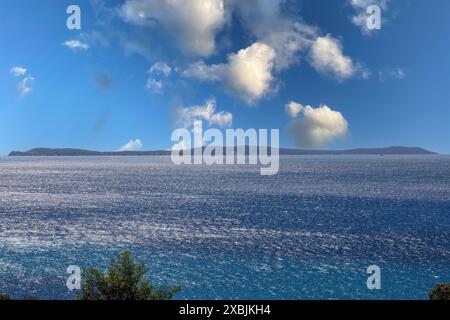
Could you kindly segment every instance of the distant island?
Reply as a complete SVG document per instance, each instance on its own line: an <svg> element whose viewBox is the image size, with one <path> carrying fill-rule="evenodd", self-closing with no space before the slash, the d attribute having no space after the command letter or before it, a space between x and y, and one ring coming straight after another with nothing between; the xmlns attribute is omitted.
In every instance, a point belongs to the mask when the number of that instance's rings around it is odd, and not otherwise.
<svg viewBox="0 0 450 320"><path fill-rule="evenodd" d="M294 149L280 148L279 151L280 155L436 155L437 153L429 151L419 147L410 147L394 146L396 147L378 148L362 148L346 150L310 150ZM171 154L171 150L141 151L131 151L105 152L66 148L61 149L41 148L36 148L31 150L23 152L17 151L13 151L8 155L11 157L22 157L33 156L37 157L42 156L168 156ZM227 150L224 147L224 153L225 155ZM248 154L248 146L246 149L246 154Z"/></svg>

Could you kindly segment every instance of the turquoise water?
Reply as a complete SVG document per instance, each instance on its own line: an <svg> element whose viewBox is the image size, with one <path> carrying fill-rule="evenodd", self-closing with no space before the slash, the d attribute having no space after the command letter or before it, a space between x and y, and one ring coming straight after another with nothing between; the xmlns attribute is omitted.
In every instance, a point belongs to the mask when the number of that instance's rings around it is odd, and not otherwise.
<svg viewBox="0 0 450 320"><path fill-rule="evenodd" d="M105 268L110 258L120 250L130 250L150 266L150 279L160 285L180 284L183 289L177 299L426 299L428 291L438 282L450 282L450 156L397 157L353 156L325 157L282 157L280 174L272 177L260 176L257 166L192 166L176 167L165 157L89 158L0 158L0 291L16 296L32 295L44 298L69 299L75 294L65 287L67 266L75 264L83 268L95 266ZM381 290L372 291L366 288L366 268L373 263L381 267Z"/></svg>

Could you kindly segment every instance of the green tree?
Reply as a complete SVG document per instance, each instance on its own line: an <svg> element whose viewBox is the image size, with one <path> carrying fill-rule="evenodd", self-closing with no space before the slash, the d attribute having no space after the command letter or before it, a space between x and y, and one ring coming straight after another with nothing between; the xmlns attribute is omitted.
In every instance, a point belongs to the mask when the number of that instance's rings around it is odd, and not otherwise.
<svg viewBox="0 0 450 320"><path fill-rule="evenodd" d="M432 300L449 300L450 302L450 284L438 284L429 294L429 299Z"/></svg>
<svg viewBox="0 0 450 320"><path fill-rule="evenodd" d="M129 252L123 252L117 258L113 258L105 274L94 268L86 270L83 274L83 281L81 290L81 294L76 298L79 300L168 300L172 299L174 295L180 291L180 286L168 287L162 287L155 289L146 277L148 270L144 264L134 262L133 255Z"/></svg>
<svg viewBox="0 0 450 320"><path fill-rule="evenodd" d="M8 295L4 294L1 294L0 292L0 301L11 300L12 300Z"/></svg>

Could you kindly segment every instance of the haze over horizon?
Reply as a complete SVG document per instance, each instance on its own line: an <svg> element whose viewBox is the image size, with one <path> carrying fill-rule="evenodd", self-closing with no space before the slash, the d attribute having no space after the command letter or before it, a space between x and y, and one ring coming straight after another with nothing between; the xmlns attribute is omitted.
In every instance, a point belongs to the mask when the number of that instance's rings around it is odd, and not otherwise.
<svg viewBox="0 0 450 320"><path fill-rule="evenodd" d="M440 155L432 150L427 150L420 147L390 146L391 147L377 148L366 148L344 149L303 149L279 148L280 155L426 155ZM9 153L8 156L79 156L83 155L87 156L108 155L106 156L115 155L170 155L172 150L168 149L154 150L143 150L133 151L123 150L109 151L89 150L77 148L34 148L29 150L23 151L14 150ZM229 146L230 147L223 147L224 151L233 148ZM246 145L245 154L247 154L249 145ZM189 151L193 152L194 148Z"/></svg>

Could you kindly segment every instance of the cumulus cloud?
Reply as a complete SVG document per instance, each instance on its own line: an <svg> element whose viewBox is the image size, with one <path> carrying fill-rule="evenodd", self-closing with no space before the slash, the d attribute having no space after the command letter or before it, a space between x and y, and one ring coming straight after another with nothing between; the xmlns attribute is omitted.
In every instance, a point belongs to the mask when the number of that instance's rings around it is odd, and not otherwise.
<svg viewBox="0 0 450 320"><path fill-rule="evenodd" d="M266 43L276 51L275 70L283 70L300 60L298 53L308 47L319 30L302 22L298 15L288 13L294 11L289 7L285 8L289 1L281 0L248 0L244 1L236 0L132 0L127 0L119 11L123 20L133 25L155 30L162 29L167 32L161 35L166 38L167 34L175 37L183 52L194 56L207 57L216 52L216 35L233 21L232 17L236 17L247 32L258 42ZM136 51L147 56L151 41L147 39L143 41L125 41L128 48Z"/></svg>
<svg viewBox="0 0 450 320"><path fill-rule="evenodd" d="M63 45L73 50L87 50L89 49L89 45L86 43L82 42L78 40L69 40L63 43Z"/></svg>
<svg viewBox="0 0 450 320"><path fill-rule="evenodd" d="M177 120L183 127L188 128L192 127L194 121L199 120L206 121L210 125L216 125L220 127L227 127L231 126L233 120L233 116L231 113L222 111L216 113L216 103L215 99L210 99L205 102L205 104L201 105L178 109L177 114Z"/></svg>
<svg viewBox="0 0 450 320"><path fill-rule="evenodd" d="M127 0L120 9L120 13L123 20L135 25L150 27L161 26L167 30L169 34L173 35L182 50L187 54L204 57L209 56L215 52L216 46L216 34L222 29L226 22L224 0Z"/></svg>
<svg viewBox="0 0 450 320"><path fill-rule="evenodd" d="M273 81L273 75L272 73L276 56L275 50L266 44L257 42L245 49L240 50L237 54L230 55L228 60L227 77L228 86L234 91L238 93L243 99L250 103L264 96L269 90Z"/></svg>
<svg viewBox="0 0 450 320"><path fill-rule="evenodd" d="M296 118L300 112L304 109L304 106L298 103L294 102L291 102L286 105L286 111L289 115L292 118Z"/></svg>
<svg viewBox="0 0 450 320"><path fill-rule="evenodd" d="M136 140L131 140L126 144L119 148L117 151L121 152L128 151L137 151L142 149L143 145L143 144L140 139L134 139Z"/></svg>
<svg viewBox="0 0 450 320"><path fill-rule="evenodd" d="M372 5L376 5L380 7L380 9L385 10L387 9L389 0L348 0L350 5L354 8L355 14L351 18L352 23L360 28L363 34L367 35L373 30L369 30L367 26L367 21L371 14L367 12L368 7Z"/></svg>
<svg viewBox="0 0 450 320"><path fill-rule="evenodd" d="M173 69L164 62L158 62L149 69L150 76L146 84L147 89L156 93L162 93L167 82L164 78L179 70L181 75L186 78L193 78L203 81L215 82L250 105L254 104L269 94L275 92L280 82L277 77L280 73L303 60L311 64L321 73L331 75L341 81L351 77L361 71L362 77L367 77L370 73L359 69L359 65L354 63L351 58L343 54L342 46L338 40L328 36L323 37L319 28L306 24L298 13L299 5L293 1L283 0L195 0L125 0L115 11L118 17L133 27L132 30L133 38L122 32L119 37L126 50L134 51L152 60L159 58L165 49L157 47L156 40L164 46L171 46L172 42L168 38L175 40L176 49L189 59L178 60L179 69ZM231 32L231 25L237 21L253 44L229 54L227 59L221 63L210 63L205 59L217 52L217 48L224 48L226 44L227 32ZM175 60L180 57L177 52Z"/></svg>
<svg viewBox="0 0 450 320"><path fill-rule="evenodd" d="M323 37L319 28L306 24L298 13L298 4L292 1L282 0L195 0L125 0L117 11L122 20L134 26L134 38L123 41L127 50L132 50L150 59L156 59L161 48L155 48L155 39L166 45L168 37L175 39L181 52L189 58L198 57L203 59L193 63L187 59L188 66L182 66L180 72L183 77L218 83L229 92L237 96L251 105L271 93L275 92L279 83L277 75L292 66L304 60L312 64L319 72L331 75L341 81L351 77L361 71L362 77L368 77L369 71L360 70L359 65L354 63L351 58L343 54L342 44L330 36ZM237 21L254 44L228 55L228 60L221 63L208 63L205 59L217 51L218 34ZM150 68L152 76L148 79L146 88L154 92L161 93L166 83L164 78L174 70L163 62L159 62ZM219 40L226 40L226 32Z"/></svg>
<svg viewBox="0 0 450 320"><path fill-rule="evenodd" d="M28 70L24 67L18 66L14 66L16 67L11 68L10 73L17 77L18 77L26 75L27 71Z"/></svg>
<svg viewBox="0 0 450 320"><path fill-rule="evenodd" d="M301 17L287 13L293 11L290 7L286 7L290 2L283 0L247 0L245 1L234 1L234 9L237 13L244 28L258 40L271 46L276 51L276 57L274 62L276 70L282 70L287 68L300 60L300 52L306 49L310 46L311 42L317 35L319 30L302 22Z"/></svg>
<svg viewBox="0 0 450 320"><path fill-rule="evenodd" d="M290 3L283 0L266 1L262 0L250 0L246 1L230 1L229 10L234 10L239 18L244 28L258 40L249 47L229 55L227 63L217 64L206 64L203 60L189 65L182 73L183 77L195 78L201 81L206 81L222 83L227 90L237 95L249 104L253 104L268 94L276 90L277 79L276 75L304 58L319 72L330 76L340 81L359 75L363 78L368 78L370 72L358 64L353 62L351 58L344 54L342 45L339 40L329 36L320 36L320 30L303 22L298 15L288 13L290 8L285 6Z"/></svg>
<svg viewBox="0 0 450 320"><path fill-rule="evenodd" d="M341 113L333 110L329 107L325 105L318 108L314 108L310 106L303 107L303 105L293 102L287 105L294 106L296 116L302 116L292 121L289 127L288 131L294 138L298 147L305 148L316 148L331 143L337 139L345 137L348 132L348 123Z"/></svg>
<svg viewBox="0 0 450 320"><path fill-rule="evenodd" d="M310 51L310 63L318 72L326 75L330 75L337 78L339 80L345 80L355 75L361 68L355 64L350 57L344 55L342 45L339 40L328 35L323 37L318 37L313 44Z"/></svg>
<svg viewBox="0 0 450 320"><path fill-rule="evenodd" d="M316 29L307 25L298 23L293 23L286 30L274 31L269 33L264 39L265 42L274 48L276 52L275 67L278 71L286 69L300 61L301 52L307 49L311 44L316 33Z"/></svg>
<svg viewBox="0 0 450 320"><path fill-rule="evenodd" d="M329 36L322 36L319 28L306 24L298 14L292 13L297 11L296 4L285 0L275 0L271 1L261 0L255 0L239 1L234 1L235 9L244 27L261 42L265 43L275 50L274 68L277 73L299 62L304 58L320 73L331 75L339 80L343 80L359 74L363 78L367 78L370 72L358 64L354 63L351 58L343 54L343 47L339 40Z"/></svg>
<svg viewBox="0 0 450 320"><path fill-rule="evenodd" d="M220 81L231 91L237 94L249 104L253 103L271 91L271 85L274 79L273 72L276 53L274 49L266 44L257 42L247 48L243 49L236 53L229 55L227 64L207 65L203 62L198 62L189 66L182 74L186 77L193 77L205 81Z"/></svg>

